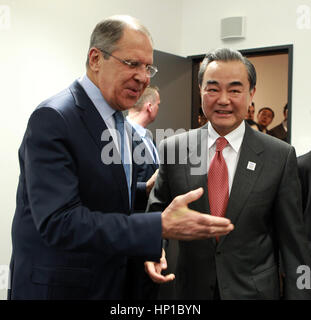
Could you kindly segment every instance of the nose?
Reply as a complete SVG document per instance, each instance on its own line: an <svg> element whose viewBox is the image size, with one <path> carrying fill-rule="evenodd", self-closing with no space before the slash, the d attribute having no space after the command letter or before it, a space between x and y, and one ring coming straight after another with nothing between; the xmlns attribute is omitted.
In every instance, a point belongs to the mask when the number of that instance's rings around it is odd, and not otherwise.
<svg viewBox="0 0 311 320"><path fill-rule="evenodd" d="M218 99L218 104L221 105L226 105L230 103L228 96L228 93L224 90L225 91L221 91L220 94L219 98Z"/></svg>
<svg viewBox="0 0 311 320"><path fill-rule="evenodd" d="M142 65L138 68L136 68L134 76L135 80L136 80L143 83L148 83L148 85L150 81L150 77L148 77L147 71L144 65Z"/></svg>

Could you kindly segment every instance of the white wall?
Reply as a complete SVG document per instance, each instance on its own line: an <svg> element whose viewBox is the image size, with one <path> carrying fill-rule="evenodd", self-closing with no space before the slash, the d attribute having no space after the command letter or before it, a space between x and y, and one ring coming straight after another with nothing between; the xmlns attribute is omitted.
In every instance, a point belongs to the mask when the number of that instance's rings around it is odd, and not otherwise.
<svg viewBox="0 0 311 320"><path fill-rule="evenodd" d="M208 0L183 0L182 49L181 55L191 55L202 54L218 47L231 47L235 49L245 49L290 44L294 44L293 79L292 116L292 143L295 147L298 155L311 150L311 132L309 128L311 121L311 101L310 96L311 84L310 80L311 68L311 0L263 0L259 1L249 0L237 0L233 1L225 0L212 1ZM224 42L220 38L220 19L231 16L246 16L246 38L242 40L232 40ZM307 10L304 15L296 12L301 5L305 5ZM308 29L299 29L298 26L310 24Z"/></svg>

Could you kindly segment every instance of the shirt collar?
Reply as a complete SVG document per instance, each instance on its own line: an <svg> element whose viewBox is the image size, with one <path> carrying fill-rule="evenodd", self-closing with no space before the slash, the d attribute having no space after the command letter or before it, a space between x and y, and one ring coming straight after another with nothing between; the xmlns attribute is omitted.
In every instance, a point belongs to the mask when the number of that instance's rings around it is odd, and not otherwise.
<svg viewBox="0 0 311 320"><path fill-rule="evenodd" d="M86 74L85 74L77 80L86 92L89 97L102 117L105 122L108 119L114 114L116 110L109 106L107 102L104 98L99 88L90 80Z"/></svg>
<svg viewBox="0 0 311 320"><path fill-rule="evenodd" d="M235 151L236 152L238 152L241 146L243 139L245 131L245 123L243 120L240 125L234 130L225 136L224 136L230 145ZM215 143L218 137L220 137L220 136L215 130L210 122L208 122L208 149L210 149Z"/></svg>
<svg viewBox="0 0 311 320"><path fill-rule="evenodd" d="M135 122L130 119L128 115L126 118L126 119L137 132L140 136L141 137L145 137L146 133L146 129L142 126Z"/></svg>

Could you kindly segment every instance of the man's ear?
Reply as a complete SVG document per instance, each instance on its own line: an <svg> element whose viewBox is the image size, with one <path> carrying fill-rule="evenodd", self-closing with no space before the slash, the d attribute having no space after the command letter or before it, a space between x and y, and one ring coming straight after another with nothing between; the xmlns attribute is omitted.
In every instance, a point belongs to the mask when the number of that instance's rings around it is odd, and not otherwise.
<svg viewBox="0 0 311 320"><path fill-rule="evenodd" d="M148 112L151 112L152 110L152 105L149 101L147 104L147 108Z"/></svg>
<svg viewBox="0 0 311 320"><path fill-rule="evenodd" d="M88 55L89 59L89 68L93 71L98 71L101 63L101 55L100 51L96 48L92 47L89 51Z"/></svg>
<svg viewBox="0 0 311 320"><path fill-rule="evenodd" d="M251 91L250 89L251 102L252 102L254 95L256 91L256 87L254 87Z"/></svg>

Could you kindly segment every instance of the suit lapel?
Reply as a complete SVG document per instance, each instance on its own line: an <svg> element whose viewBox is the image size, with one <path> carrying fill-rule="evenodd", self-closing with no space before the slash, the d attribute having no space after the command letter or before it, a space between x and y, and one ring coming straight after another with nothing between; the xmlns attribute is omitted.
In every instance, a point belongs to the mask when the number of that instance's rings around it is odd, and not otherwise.
<svg viewBox="0 0 311 320"><path fill-rule="evenodd" d="M188 148L188 153L189 155L187 161L186 179L190 191L199 187L203 187L204 191L202 197L195 202L196 206L196 210L202 211L202 207L204 212L205 213L210 213L210 209L209 205L207 185L207 145L208 133L207 126L203 127L189 132L187 144Z"/></svg>
<svg viewBox="0 0 311 320"><path fill-rule="evenodd" d="M188 142L189 149L189 153L186 178L187 183L190 191L199 187L203 187L204 192L202 196L195 202L193 206L190 203L189 207L193 208L193 209L206 214L210 214L210 209L208 196L207 175L207 166L208 144L208 135L207 124L201 128L189 132L189 138ZM206 245L215 248L217 244L215 238L212 238L205 240Z"/></svg>
<svg viewBox="0 0 311 320"><path fill-rule="evenodd" d="M244 138L241 147L240 155L235 174L227 208L226 216L234 225L238 223L239 216L254 186L262 170L263 164L261 154L264 150L264 149L254 132L248 125L246 125ZM220 237L219 245L223 242L226 237Z"/></svg>
<svg viewBox="0 0 311 320"><path fill-rule="evenodd" d="M114 144L113 139L109 132L105 122L100 115L97 110L93 103L87 95L81 85L76 80L70 87L70 89L76 102L77 107L81 110L80 115L82 121L85 125L92 138L99 149L99 157L104 147L111 143ZM119 153L118 153L115 144L114 149L113 156L116 164L109 165L109 169L110 169L114 177L124 203L124 207L128 213L129 209L128 193L125 173L121 161ZM107 132L107 136L102 140L102 136L103 132ZM122 181L125 183L118 183Z"/></svg>

